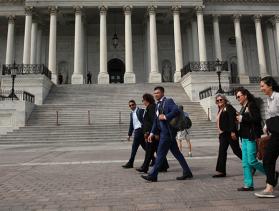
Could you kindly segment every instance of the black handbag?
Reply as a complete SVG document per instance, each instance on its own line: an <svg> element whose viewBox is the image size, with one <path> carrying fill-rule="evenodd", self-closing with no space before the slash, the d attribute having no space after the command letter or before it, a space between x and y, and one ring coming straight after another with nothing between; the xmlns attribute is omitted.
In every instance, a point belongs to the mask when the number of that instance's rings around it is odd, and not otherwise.
<svg viewBox="0 0 279 211"><path fill-rule="evenodd" d="M270 133L275 133L279 134L279 116L274 116L276 117L272 117L266 120L266 124L267 128Z"/></svg>

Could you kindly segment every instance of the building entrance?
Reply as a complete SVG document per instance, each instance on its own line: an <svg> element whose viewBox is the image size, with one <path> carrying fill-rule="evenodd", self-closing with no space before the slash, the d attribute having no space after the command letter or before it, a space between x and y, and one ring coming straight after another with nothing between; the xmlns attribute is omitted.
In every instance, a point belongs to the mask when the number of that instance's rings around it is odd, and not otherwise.
<svg viewBox="0 0 279 211"><path fill-rule="evenodd" d="M124 83L124 79L125 67L124 63L119 59L115 58L116 59L111 59L108 63L108 71L110 82L111 83Z"/></svg>

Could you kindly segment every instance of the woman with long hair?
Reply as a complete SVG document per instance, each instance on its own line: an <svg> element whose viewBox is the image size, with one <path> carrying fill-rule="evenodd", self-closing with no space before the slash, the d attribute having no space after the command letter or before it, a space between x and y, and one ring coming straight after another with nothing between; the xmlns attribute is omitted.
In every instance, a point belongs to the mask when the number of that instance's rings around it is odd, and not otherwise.
<svg viewBox="0 0 279 211"><path fill-rule="evenodd" d="M264 128L264 132L267 133L267 132L271 133L270 139L267 144L264 155L263 162L264 167L266 174L266 187L263 191L255 193L256 197L267 198L275 198L274 191L274 187L277 186L279 173L275 171L276 165L276 161L279 155L279 135L278 128L276 132L271 129L267 123ZM279 87L277 82L270 75L261 79L260 84L260 88L263 93L268 96L267 101L266 118L266 122L275 120L275 122L270 122L276 126L274 127L279 127L277 123L279 123Z"/></svg>
<svg viewBox="0 0 279 211"><path fill-rule="evenodd" d="M218 158L217 162L216 169L217 174L213 175L213 178L225 177L226 175L226 171L227 151L230 145L235 155L241 159L242 159L242 153L239 144L239 140L236 134L237 133L236 120L236 111L234 107L230 104L229 103L225 95L221 94L217 94L215 98L216 100L216 105L218 106L217 121L217 126L219 134L219 149Z"/></svg>
<svg viewBox="0 0 279 211"><path fill-rule="evenodd" d="M244 176L244 186L236 190L241 191L254 191L253 176L253 168L265 174L265 171L262 163L257 160L256 156L257 150L256 139L260 137L262 133L260 108L257 105L255 98L246 88L240 87L235 91L236 98L242 107L239 114L238 112L236 118L239 124L239 135L242 142L242 164Z"/></svg>
<svg viewBox="0 0 279 211"><path fill-rule="evenodd" d="M136 169L137 171L147 173L149 168L150 163L152 159L154 156L154 154L157 150L159 140L156 140L152 142L151 143L147 141L147 139L151 131L155 117L156 113L155 112L156 108L156 104L154 98L151 94L147 93L145 93L142 97L142 101L146 108L144 113L143 120L143 131L146 143L146 149L145 158L143 163L141 167ZM166 172L169 167L167 160L165 159L164 163L163 164L160 169L160 171L162 171Z"/></svg>

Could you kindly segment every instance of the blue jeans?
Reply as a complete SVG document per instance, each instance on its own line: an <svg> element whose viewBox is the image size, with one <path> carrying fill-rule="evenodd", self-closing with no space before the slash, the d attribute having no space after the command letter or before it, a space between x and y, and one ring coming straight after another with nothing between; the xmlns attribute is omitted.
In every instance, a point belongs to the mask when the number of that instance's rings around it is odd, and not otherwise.
<svg viewBox="0 0 279 211"><path fill-rule="evenodd" d="M244 176L244 186L247 187L253 187L254 185L253 183L252 168L254 168L259 171L265 174L265 171L263 167L263 164L257 160L256 155L257 151L256 146L256 141L242 138L242 164Z"/></svg>

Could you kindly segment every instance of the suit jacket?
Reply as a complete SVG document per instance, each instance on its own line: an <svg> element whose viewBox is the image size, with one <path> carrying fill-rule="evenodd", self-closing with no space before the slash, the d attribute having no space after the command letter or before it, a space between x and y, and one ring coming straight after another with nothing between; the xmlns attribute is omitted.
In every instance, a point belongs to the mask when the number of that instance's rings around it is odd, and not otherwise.
<svg viewBox="0 0 279 211"><path fill-rule="evenodd" d="M222 131L227 132L237 132L236 115L236 110L232 105L228 104L227 104L220 115L219 123L219 127Z"/></svg>
<svg viewBox="0 0 279 211"><path fill-rule="evenodd" d="M146 133L150 133L152 129L153 123L155 118L156 112L155 114L156 108L156 104L151 104L147 106L145 112L144 111L143 122L143 132Z"/></svg>
<svg viewBox="0 0 279 211"><path fill-rule="evenodd" d="M260 137L262 133L261 120L261 113L259 108L258 107L255 102L248 102L244 109L241 109L240 115L241 113L242 117L242 121L240 124L239 134L241 138L245 138L253 140Z"/></svg>
<svg viewBox="0 0 279 211"><path fill-rule="evenodd" d="M129 127L128 136L132 136L134 130L133 121L133 112L131 112L130 115L130 123ZM143 123L143 119L144 109L138 108L137 107L137 112L136 112L138 120L139 120L141 124Z"/></svg>
<svg viewBox="0 0 279 211"><path fill-rule="evenodd" d="M156 134L160 134L160 141L162 138L169 137L175 138L176 133L177 133L176 129L172 128L169 123L171 120L179 114L179 110L178 106L174 103L173 99L169 98L170 99L164 98L159 109L157 105L156 112L157 112L158 110L159 114L163 114L166 116L166 120L159 120L159 119L157 115L155 115L155 119L152 128L151 133Z"/></svg>

